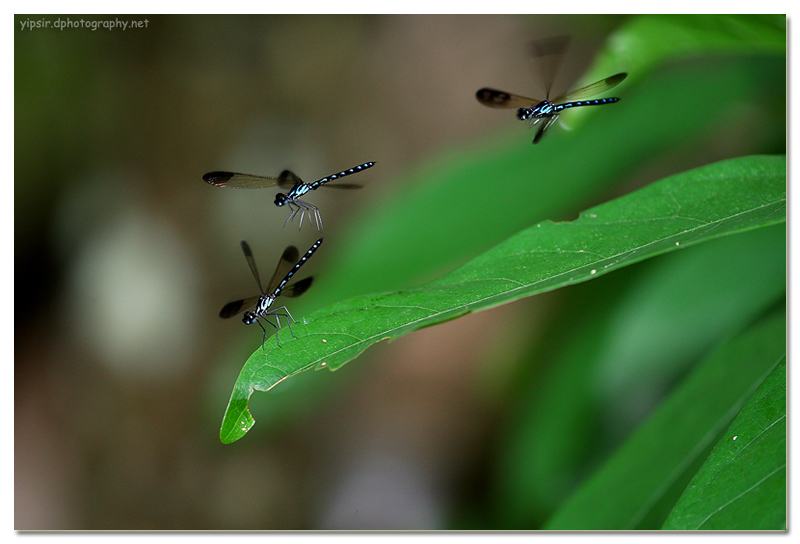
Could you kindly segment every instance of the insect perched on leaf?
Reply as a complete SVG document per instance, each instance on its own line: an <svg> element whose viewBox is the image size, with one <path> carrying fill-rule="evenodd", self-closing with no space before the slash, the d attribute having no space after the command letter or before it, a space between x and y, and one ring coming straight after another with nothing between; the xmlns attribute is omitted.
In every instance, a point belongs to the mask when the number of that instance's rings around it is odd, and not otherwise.
<svg viewBox="0 0 800 544"><path fill-rule="evenodd" d="M287 287L288 283L292 277L320 246L323 241L320 237L298 261L299 253L296 247L290 245L285 249L265 291L262 286L253 254L247 242L242 241L241 245L249 266L261 293L252 297L231 302L225 305L220 312L220 317L229 318L254 305L254 310L244 312L242 321L248 325L256 322L263 330L262 349L266 338L266 330L260 321L266 321L277 330L281 328L280 317L285 317L292 335L291 323L296 322L285 306L270 308L278 296L296 297L305 292L310 286L312 282L312 277L305 278ZM268 316L274 316L277 324L270 322ZM276 334L276 341L280 348L280 343ZM291 269L285 272L290 266Z"/></svg>
<svg viewBox="0 0 800 544"><path fill-rule="evenodd" d="M539 61L545 84L545 100L530 98L490 88L483 88L476 92L476 99L484 106L502 108L517 108L517 117L521 120L526 120L533 126L542 123L533 140L533 144L538 143L547 129L556 122L561 112L567 108L608 104L618 102L620 98L606 98L587 100L582 99L607 91L616 86L627 77L627 73L619 73L581 88L569 92L550 100L549 96L557 68L570 40L563 35L534 41L532 45L534 55Z"/></svg>
<svg viewBox="0 0 800 544"><path fill-rule="evenodd" d="M203 176L203 180L212 185L223 187L252 189L279 186L288 192L276 194L275 205L279 207L287 205L291 212L284 224L284 228L300 211L299 227L302 227L303 216L308 212L310 222L316 222L318 230L322 229L321 215L317 207L300 199L305 194L322 186L343 189L357 189L363 186L356 184L339 184L325 185L327 183L372 167L376 162L367 162L344 171L339 172L320 179L312 183L305 183L291 171L285 170L277 177L260 176L223 171L209 172Z"/></svg>

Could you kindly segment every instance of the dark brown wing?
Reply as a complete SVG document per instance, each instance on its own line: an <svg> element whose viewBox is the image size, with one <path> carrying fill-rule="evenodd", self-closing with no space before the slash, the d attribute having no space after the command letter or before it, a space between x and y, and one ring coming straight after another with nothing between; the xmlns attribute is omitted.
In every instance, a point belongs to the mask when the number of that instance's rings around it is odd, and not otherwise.
<svg viewBox="0 0 800 544"><path fill-rule="evenodd" d="M225 305L219 313L220 317L225 318L233 317L256 303L260 297L260 295L231 302Z"/></svg>
<svg viewBox="0 0 800 544"><path fill-rule="evenodd" d="M292 284L285 288L281 293L282 296L291 297L295 297L299 296L305 292L309 288L313 281L313 277L307 277Z"/></svg>
<svg viewBox="0 0 800 544"><path fill-rule="evenodd" d="M490 88L483 88L476 92L476 99L482 104L489 107L506 108L518 108L522 107L527 108L532 107L541 102L541 100L526 97Z"/></svg>

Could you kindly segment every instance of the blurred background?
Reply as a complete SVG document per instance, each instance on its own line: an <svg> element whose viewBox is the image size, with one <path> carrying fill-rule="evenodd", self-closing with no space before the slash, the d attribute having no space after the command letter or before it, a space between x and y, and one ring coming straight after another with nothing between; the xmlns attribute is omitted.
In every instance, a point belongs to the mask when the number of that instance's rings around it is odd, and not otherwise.
<svg viewBox="0 0 800 544"><path fill-rule="evenodd" d="M501 160L509 147L523 159L507 163L529 172L547 162L547 148L530 148L532 134L509 111L484 108L473 97L484 85L535 97L544 95L526 44L537 37L569 33L574 41L557 77L555 95L575 84L616 31L633 20L620 16L118 16L147 26L136 30L21 28L27 22L66 20L67 16L15 16L15 529L534 529L656 401L643 398L636 416L626 411L608 434L580 445L575 463L535 497L518 497L509 490L513 463L549 447L534 441L523 454L514 432L523 405L549 356L541 341L577 328L587 316L565 317L564 309L591 300L590 309L629 284L625 271L578 286L465 317L377 345L338 372L306 372L250 399L256 426L238 443L221 445L218 431L231 390L245 359L261 344L261 330L217 317L224 303L257 293L238 242L247 239L266 281L286 244L306 250L320 234L311 227L282 226L288 212L272 205L276 190L240 191L210 187L200 177L210 170L229 170L274 176L287 167L308 182L370 160L377 166L350 178L366 187L358 192L316 191L306 199L323 210L325 244L298 276L314 275L319 281L300 299L287 301L295 318L352 294L407 287L438 276L538 220L574 218L583 209L676 172L743 153L785 153L785 87L772 85L758 105L745 98L769 75L781 74L781 59L766 67L762 59L747 60L746 90L731 92L718 125L704 126L694 103L683 116L702 126L696 132L677 127L669 148L636 149L642 139L608 139L606 145L631 149L639 162L603 172L613 183L572 189L577 196L523 216L459 212L454 191L405 218L415 230L393 232L384 225L405 203L437 183L432 173L450 164L493 205L502 205L502 184L462 160L484 150ZM597 79L636 66L636 49L603 62ZM654 77L709 72L704 61L694 58L666 67ZM634 81L607 95L624 97L616 107L648 96ZM529 189L544 196L565 186L547 176ZM569 138L567 127L553 126L543 141ZM641 120L656 125L674 112L663 110ZM637 120L617 116L619 136ZM68 17L74 21L110 21L116 17ZM374 261L401 259L382 272ZM596 165L614 153L597 147ZM613 110L596 113L614 125ZM528 506L507 509L504 499Z"/></svg>

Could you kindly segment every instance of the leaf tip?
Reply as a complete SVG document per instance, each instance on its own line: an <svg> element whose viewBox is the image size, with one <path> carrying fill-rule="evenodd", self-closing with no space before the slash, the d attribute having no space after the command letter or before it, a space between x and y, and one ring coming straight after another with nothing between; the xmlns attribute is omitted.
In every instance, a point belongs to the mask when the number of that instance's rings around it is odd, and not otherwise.
<svg viewBox="0 0 800 544"><path fill-rule="evenodd" d="M255 420L250 412L248 408L248 399L238 399L231 402L226 410L220 430L220 439L223 444L230 444L242 438L255 424Z"/></svg>

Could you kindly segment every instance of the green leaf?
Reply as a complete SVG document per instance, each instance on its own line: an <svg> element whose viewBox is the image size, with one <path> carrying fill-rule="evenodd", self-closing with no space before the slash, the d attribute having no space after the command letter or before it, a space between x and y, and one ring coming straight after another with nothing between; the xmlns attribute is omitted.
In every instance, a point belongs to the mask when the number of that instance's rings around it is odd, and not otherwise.
<svg viewBox="0 0 800 544"><path fill-rule="evenodd" d="M781 530L786 528L786 361L785 356L749 400L693 479L666 520L663 529L676 530Z"/></svg>
<svg viewBox="0 0 800 544"><path fill-rule="evenodd" d="M786 15L728 15L684 14L680 15L643 15L631 18L610 36L607 46L598 57L592 70L583 78L586 82L597 80L627 64L630 78L644 78L655 68L665 62L690 55L774 53L786 55Z"/></svg>
<svg viewBox="0 0 800 544"><path fill-rule="evenodd" d="M620 267L713 238L785 221L785 156L760 156L725 161L664 179L638 191L588 210L573 222L543 222L525 230L443 277L415 289L354 297L312 313L294 327L296 340L282 330L282 348L269 341L249 358L236 382L221 428L221 440L226 443L239 439L255 424L246 404L253 390L267 390L285 378L309 369L327 367L334 371L357 356L373 343L455 318L472 311L486 309L532 295L598 277Z"/></svg>
<svg viewBox="0 0 800 544"><path fill-rule="evenodd" d="M576 489L584 478L615 449L653 412L678 380L711 349L745 328L786 298L786 224L780 224L727 237L657 258L567 290L560 299L561 313L548 319L547 330L531 340L531 349L520 357L512 391L506 393L504 402L509 403L494 481L494 510L500 519L497 528L538 529ZM654 508L637 528L659 529L687 482L686 478L669 499Z"/></svg>
<svg viewBox="0 0 800 544"><path fill-rule="evenodd" d="M759 323L737 338L725 344L700 363L653 416L569 499L544 528L548 530L634 530L670 489L703 455L730 423L750 396L785 355L786 314L782 311Z"/></svg>

